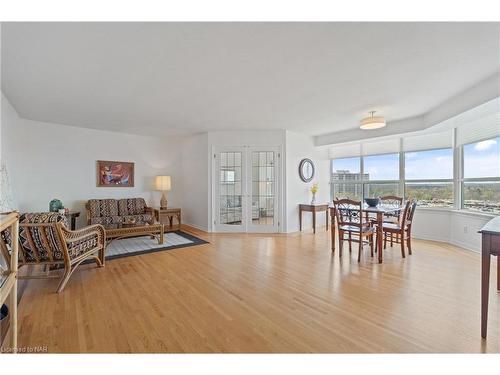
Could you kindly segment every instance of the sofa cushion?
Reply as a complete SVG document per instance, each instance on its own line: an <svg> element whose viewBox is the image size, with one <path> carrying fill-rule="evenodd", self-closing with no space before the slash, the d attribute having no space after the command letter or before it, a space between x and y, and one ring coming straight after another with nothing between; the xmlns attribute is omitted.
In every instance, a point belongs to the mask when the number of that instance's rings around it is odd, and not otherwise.
<svg viewBox="0 0 500 375"><path fill-rule="evenodd" d="M63 255L61 251L62 247L59 236L54 226L40 227L26 227L20 226L19 233L19 243L23 248L23 253L25 258L24 262L37 262L50 260L49 250L52 251L52 256L54 260L63 260ZM68 228L68 224L66 216L58 213L46 212L48 213L27 213L20 215L19 224L50 223L59 223Z"/></svg>
<svg viewBox="0 0 500 375"><path fill-rule="evenodd" d="M90 220L90 224L99 224L104 225L121 223L123 220L121 216L106 216L104 217L91 217Z"/></svg>
<svg viewBox="0 0 500 375"><path fill-rule="evenodd" d="M141 223L148 223L152 224L153 222L153 217L152 215L148 213L149 214L131 215L121 216L123 222L133 219L135 219L136 222Z"/></svg>
<svg viewBox="0 0 500 375"><path fill-rule="evenodd" d="M118 204L117 200L113 199L92 199L88 201L89 214L91 218L107 217L114 216L118 216Z"/></svg>
<svg viewBox="0 0 500 375"><path fill-rule="evenodd" d="M120 199L118 202L118 211L120 216L135 215L140 215L145 213L145 209L146 205L144 198L129 198L127 199Z"/></svg>

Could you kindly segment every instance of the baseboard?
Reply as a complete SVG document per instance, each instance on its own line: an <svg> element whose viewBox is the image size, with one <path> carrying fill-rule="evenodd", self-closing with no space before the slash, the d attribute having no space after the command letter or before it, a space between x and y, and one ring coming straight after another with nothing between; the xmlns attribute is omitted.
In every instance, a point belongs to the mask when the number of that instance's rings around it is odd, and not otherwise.
<svg viewBox="0 0 500 375"><path fill-rule="evenodd" d="M424 240L440 242L452 245L463 249L469 251L476 253L480 253L480 252L474 245L456 241L451 240L448 238L440 238L428 236L413 236L414 239L420 240Z"/></svg>
<svg viewBox="0 0 500 375"><path fill-rule="evenodd" d="M475 246L474 245L461 242L453 241L449 241L449 243L453 245L475 253L479 253L482 251Z"/></svg>
<svg viewBox="0 0 500 375"><path fill-rule="evenodd" d="M304 232L310 231L312 233L313 228L312 225L306 225L308 226L303 226L302 231L298 228L300 227L292 228L282 231L284 232L281 232L287 234ZM317 224L316 228L316 232L320 231L318 230L326 231L326 226L325 224L321 225ZM329 232L331 227L331 226L329 224L328 229Z"/></svg>
<svg viewBox="0 0 500 375"><path fill-rule="evenodd" d="M419 240L424 240L435 241L439 242L450 243L449 238L444 238L432 236L418 235L414 235L413 233L412 238Z"/></svg>
<svg viewBox="0 0 500 375"><path fill-rule="evenodd" d="M182 225L184 225L200 230L208 233L209 232L207 227L204 227L190 223L186 222L183 222Z"/></svg>

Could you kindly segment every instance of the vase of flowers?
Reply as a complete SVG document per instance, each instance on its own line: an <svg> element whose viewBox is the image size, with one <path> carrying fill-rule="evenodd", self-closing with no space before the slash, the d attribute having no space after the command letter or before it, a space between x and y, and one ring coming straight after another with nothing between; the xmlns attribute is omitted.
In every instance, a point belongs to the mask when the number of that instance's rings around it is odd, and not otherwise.
<svg viewBox="0 0 500 375"><path fill-rule="evenodd" d="M310 191L312 194L311 204L315 204L316 200L316 194L318 190L318 184L316 183L311 186Z"/></svg>

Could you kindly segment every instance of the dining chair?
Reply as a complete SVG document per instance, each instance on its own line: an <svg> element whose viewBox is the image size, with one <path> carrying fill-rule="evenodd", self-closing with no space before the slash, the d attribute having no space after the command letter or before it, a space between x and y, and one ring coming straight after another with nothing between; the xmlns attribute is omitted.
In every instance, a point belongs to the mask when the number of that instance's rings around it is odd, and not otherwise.
<svg viewBox="0 0 500 375"><path fill-rule="evenodd" d="M401 247L401 253L403 258L405 258L405 251L404 247L406 241L406 247L407 245L409 255L412 255L411 242L411 236L412 222L413 218L416 208L417 203L416 200L407 200L403 213L400 217L400 219L398 223L383 222L382 227L383 232L384 236L384 249L386 248L388 235L392 236L391 237L391 247L393 243L393 236L396 233L396 238L394 241L394 243L400 243Z"/></svg>
<svg viewBox="0 0 500 375"><path fill-rule="evenodd" d="M360 260L363 247L366 243L370 245L371 255L373 258L374 246L374 242L373 238L375 233L375 229L365 217L362 207L362 202L348 199L338 199L333 202L334 204L335 216L337 223L339 238L339 257L342 257L343 242L347 240L349 244L349 252L352 253L352 242L358 243L358 263ZM364 240L365 237L368 241ZM345 237L347 233L347 238Z"/></svg>
<svg viewBox="0 0 500 375"><path fill-rule="evenodd" d="M401 197L389 195L387 196L382 196L379 198L382 205L386 206L395 207L402 207L404 199ZM395 223L399 223L402 211L396 211L398 212L388 213L384 215L384 222ZM394 236L392 233L390 237L390 243L393 247L394 240Z"/></svg>

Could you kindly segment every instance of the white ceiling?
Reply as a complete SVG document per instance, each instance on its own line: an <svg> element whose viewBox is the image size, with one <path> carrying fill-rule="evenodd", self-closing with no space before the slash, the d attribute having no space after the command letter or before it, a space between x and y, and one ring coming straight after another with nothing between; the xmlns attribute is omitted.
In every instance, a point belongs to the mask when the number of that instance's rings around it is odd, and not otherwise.
<svg viewBox="0 0 500 375"><path fill-rule="evenodd" d="M186 134L210 130L287 129L317 135L358 128L358 120L370 110L377 110L391 122L423 114L460 92L500 70L500 23L2 23L2 89L21 117L48 122L131 133L154 135Z"/></svg>

